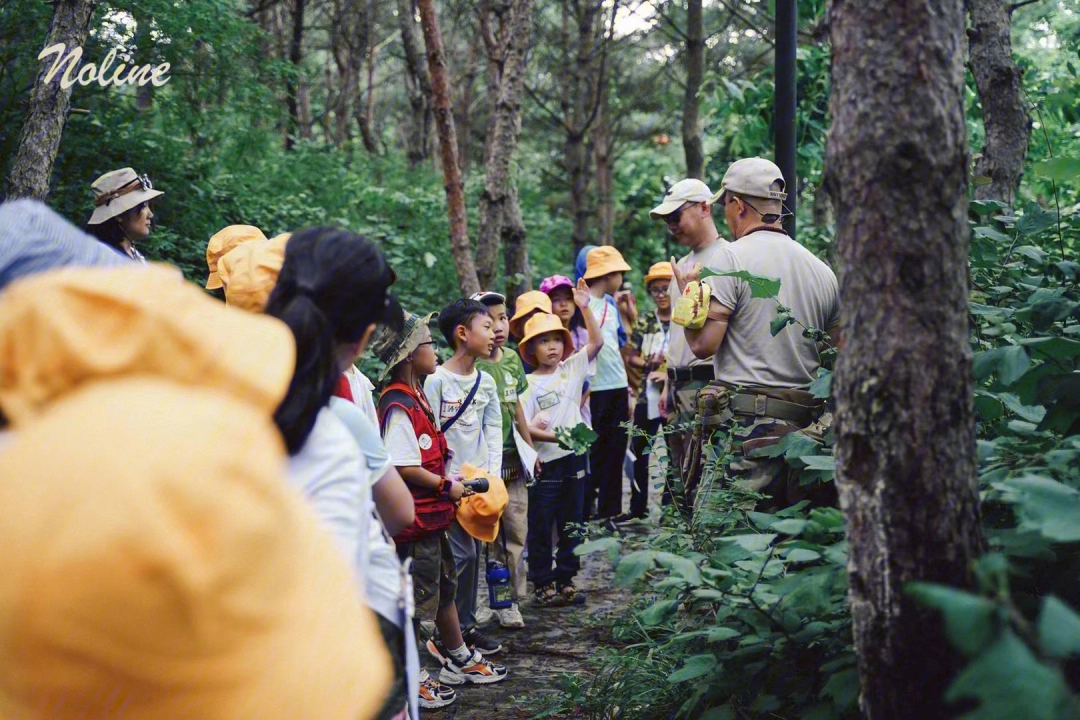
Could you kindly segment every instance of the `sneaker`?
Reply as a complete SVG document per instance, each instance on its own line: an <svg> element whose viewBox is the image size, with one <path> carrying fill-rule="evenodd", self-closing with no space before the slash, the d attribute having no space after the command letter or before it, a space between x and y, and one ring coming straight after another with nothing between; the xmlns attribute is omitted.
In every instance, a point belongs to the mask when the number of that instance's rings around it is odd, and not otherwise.
<svg viewBox="0 0 1080 720"><path fill-rule="evenodd" d="M506 667L487 660L477 651L473 649L471 658L463 664L460 664L451 657L444 658L438 678L440 682L451 685L472 684L490 684L499 682L506 679L508 672Z"/></svg>
<svg viewBox="0 0 1080 720"><path fill-rule="evenodd" d="M492 622L496 619L496 613L489 607L481 605L478 605L474 614L475 623L479 626L486 625Z"/></svg>
<svg viewBox="0 0 1080 720"><path fill-rule="evenodd" d="M567 599L557 591L554 584L548 584L548 585L537 587L534 593L534 599L536 604L541 607L562 607L566 605Z"/></svg>
<svg viewBox="0 0 1080 720"><path fill-rule="evenodd" d="M515 602L508 608L500 609L496 611L499 617L499 623L502 628L517 629L524 628L525 624L517 603Z"/></svg>
<svg viewBox="0 0 1080 720"><path fill-rule="evenodd" d="M456 701L456 693L451 687L442 684L430 677L426 670L422 670L419 687L419 707L427 709L434 709L444 707Z"/></svg>
<svg viewBox="0 0 1080 720"><path fill-rule="evenodd" d="M480 631L478 627L474 626L463 634L463 638L468 647L479 652L484 655L493 655L502 651L503 647L502 643L486 635Z"/></svg>

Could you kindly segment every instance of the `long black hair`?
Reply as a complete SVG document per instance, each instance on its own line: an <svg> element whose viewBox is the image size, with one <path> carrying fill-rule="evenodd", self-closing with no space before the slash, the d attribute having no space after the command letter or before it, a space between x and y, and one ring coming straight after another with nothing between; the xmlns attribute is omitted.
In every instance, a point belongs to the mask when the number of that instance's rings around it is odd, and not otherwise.
<svg viewBox="0 0 1080 720"><path fill-rule="evenodd" d="M98 224L86 224L85 230L100 241L117 249L118 249L127 237L120 223L121 218L132 216L142 210L148 204L144 202L116 216L107 219L103 222Z"/></svg>
<svg viewBox="0 0 1080 720"><path fill-rule="evenodd" d="M281 319L293 331L297 348L296 368L287 394L273 416L283 436L290 456L297 453L305 443L315 423L319 410L328 403L340 373L335 354L335 343L358 342L371 324L386 323L399 330L404 317L401 308L387 292L395 277L377 246L365 237L344 230L327 227L314 227L296 231L287 242L283 265L277 283L268 300L265 313Z"/></svg>

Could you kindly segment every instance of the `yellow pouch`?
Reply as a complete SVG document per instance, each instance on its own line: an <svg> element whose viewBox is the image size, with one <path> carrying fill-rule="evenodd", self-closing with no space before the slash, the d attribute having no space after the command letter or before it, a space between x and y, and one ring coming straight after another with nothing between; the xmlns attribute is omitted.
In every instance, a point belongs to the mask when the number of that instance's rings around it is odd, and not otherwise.
<svg viewBox="0 0 1080 720"><path fill-rule="evenodd" d="M696 281L691 281L684 290L682 295L676 299L672 314L672 321L688 329L695 330L702 328L706 322L711 298L711 290L709 286Z"/></svg>

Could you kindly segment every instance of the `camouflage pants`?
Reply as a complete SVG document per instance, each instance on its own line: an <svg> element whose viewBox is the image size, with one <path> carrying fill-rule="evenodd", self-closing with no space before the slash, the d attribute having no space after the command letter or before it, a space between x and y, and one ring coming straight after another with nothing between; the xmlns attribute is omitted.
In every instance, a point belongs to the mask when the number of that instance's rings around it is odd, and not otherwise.
<svg viewBox="0 0 1080 720"><path fill-rule="evenodd" d="M708 382L700 380L691 380L684 382L671 382L669 386L668 404L669 413L665 423L667 428L666 435L669 462L665 476L667 489L677 507L688 519L690 514L690 504L685 472L686 450L692 435L692 429L687 428L695 419L697 412L697 394Z"/></svg>

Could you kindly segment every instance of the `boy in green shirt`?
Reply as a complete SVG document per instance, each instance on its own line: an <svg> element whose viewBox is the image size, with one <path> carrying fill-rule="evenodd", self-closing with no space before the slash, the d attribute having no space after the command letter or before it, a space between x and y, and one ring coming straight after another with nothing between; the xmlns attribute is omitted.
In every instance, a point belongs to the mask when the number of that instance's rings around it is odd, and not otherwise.
<svg viewBox="0 0 1080 720"><path fill-rule="evenodd" d="M532 443L518 396L528 387L523 365L517 353L504 351L504 346L508 338L509 325L504 296L494 292L479 292L471 297L486 306L493 321L494 340L492 354L488 359L477 361L477 368L490 374L495 380L502 413L503 443L502 474L509 496L509 503L501 519L500 536L494 544L495 558L507 566L510 574L513 603L511 607L496 611L502 628L523 628L524 624L519 608L519 600L526 596L526 570L523 556L528 522L528 494L525 475L514 438L513 428L517 428L519 434L531 447Z"/></svg>

